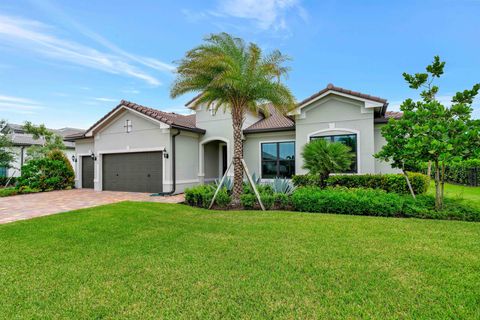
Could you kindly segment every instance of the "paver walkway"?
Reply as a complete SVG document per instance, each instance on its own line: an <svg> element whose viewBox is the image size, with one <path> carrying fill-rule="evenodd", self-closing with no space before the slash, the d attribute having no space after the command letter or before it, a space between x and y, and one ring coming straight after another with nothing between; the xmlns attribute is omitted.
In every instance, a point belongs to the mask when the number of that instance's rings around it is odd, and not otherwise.
<svg viewBox="0 0 480 320"><path fill-rule="evenodd" d="M123 201L140 201L170 203L178 203L184 201L184 194L165 197L153 197L146 193L121 192L105 191L95 191L91 189L74 189L72 190L67 190L30 194L7 197L0 198L0 224L42 216L63 212Z"/></svg>

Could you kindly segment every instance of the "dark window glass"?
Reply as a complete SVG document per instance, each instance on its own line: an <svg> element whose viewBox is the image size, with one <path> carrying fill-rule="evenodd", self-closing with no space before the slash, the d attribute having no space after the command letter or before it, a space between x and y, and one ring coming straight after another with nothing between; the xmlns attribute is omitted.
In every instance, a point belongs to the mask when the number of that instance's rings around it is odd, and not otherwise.
<svg viewBox="0 0 480 320"><path fill-rule="evenodd" d="M341 173L356 173L358 172L357 163L357 135L355 134L346 134L344 135L337 135L323 136L313 137L309 138L312 140L319 139L323 139L328 141L329 142L339 142L344 144L351 148L351 151L354 156L353 156L352 160L352 164L350 170L343 172L338 172Z"/></svg>
<svg viewBox="0 0 480 320"><path fill-rule="evenodd" d="M262 178L269 179L277 177L286 178L291 178L295 171L295 142L277 142L273 143L261 143L262 163Z"/></svg>
<svg viewBox="0 0 480 320"><path fill-rule="evenodd" d="M0 177L6 177L7 175L7 168L5 167L0 167Z"/></svg>

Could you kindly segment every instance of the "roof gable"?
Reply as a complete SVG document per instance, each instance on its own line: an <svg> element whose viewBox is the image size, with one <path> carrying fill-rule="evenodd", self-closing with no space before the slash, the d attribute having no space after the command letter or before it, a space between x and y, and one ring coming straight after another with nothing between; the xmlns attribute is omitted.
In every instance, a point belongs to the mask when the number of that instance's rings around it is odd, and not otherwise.
<svg viewBox="0 0 480 320"><path fill-rule="evenodd" d="M116 114L123 109L125 109L137 112L156 121L166 124L172 127L184 130L201 133L205 133L205 130L196 127L195 122L195 115L188 116L172 113L165 112L124 100L122 100L119 105L118 105L84 132L84 136L88 137L93 135L93 131L110 119Z"/></svg>
<svg viewBox="0 0 480 320"><path fill-rule="evenodd" d="M388 105L387 100L379 97L350 90L335 86L332 84L328 84L326 88L323 89L309 97L303 100L297 104L297 108L289 114L293 115L296 114L300 114L301 109L315 102L330 94L335 94L341 96L347 97L352 99L361 101L365 103L365 108L379 108L381 114L384 114Z"/></svg>

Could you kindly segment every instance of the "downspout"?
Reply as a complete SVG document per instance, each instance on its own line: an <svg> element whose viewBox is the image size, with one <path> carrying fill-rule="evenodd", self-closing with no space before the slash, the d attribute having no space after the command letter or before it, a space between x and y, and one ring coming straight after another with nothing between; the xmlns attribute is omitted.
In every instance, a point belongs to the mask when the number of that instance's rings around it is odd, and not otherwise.
<svg viewBox="0 0 480 320"><path fill-rule="evenodd" d="M175 144L176 139L175 139L179 134L180 136L181 131L177 129L177 134L176 132L173 136L172 134L172 190L168 192L163 192L151 194L151 196L167 196L172 195L175 193L176 189L176 142Z"/></svg>

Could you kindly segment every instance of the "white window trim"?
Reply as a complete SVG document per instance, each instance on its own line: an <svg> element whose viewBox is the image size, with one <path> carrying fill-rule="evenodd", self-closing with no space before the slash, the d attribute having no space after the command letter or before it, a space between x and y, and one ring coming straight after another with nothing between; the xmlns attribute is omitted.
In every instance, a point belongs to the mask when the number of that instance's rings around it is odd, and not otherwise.
<svg viewBox="0 0 480 320"><path fill-rule="evenodd" d="M272 181L275 179L269 178L263 178L262 169L262 150L261 148L262 144L267 143L287 142L294 142L295 147L294 151L295 159L295 165L294 169L296 172L296 164L297 160L296 155L297 142L294 138L293 140L289 139L290 140L271 140L259 141L259 147L258 145L259 154L259 158L258 173L262 181ZM295 171L294 176L296 173Z"/></svg>
<svg viewBox="0 0 480 320"><path fill-rule="evenodd" d="M311 137L314 136L329 136L333 134L327 134L325 133L340 132L346 132L353 133L357 135L357 170L356 174L361 174L361 138L360 131L356 130L357 129L343 128L327 128L329 129L324 129L312 132L307 135L307 143L311 142Z"/></svg>

